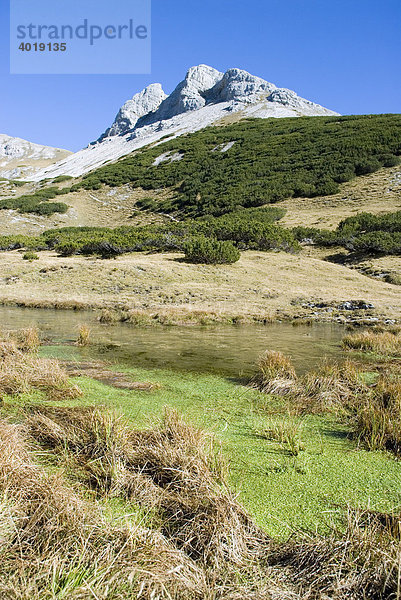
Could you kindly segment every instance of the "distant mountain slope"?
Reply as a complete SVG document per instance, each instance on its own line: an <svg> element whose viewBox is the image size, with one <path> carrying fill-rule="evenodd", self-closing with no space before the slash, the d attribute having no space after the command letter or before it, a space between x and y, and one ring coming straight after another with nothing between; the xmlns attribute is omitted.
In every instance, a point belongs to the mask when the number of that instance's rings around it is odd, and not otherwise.
<svg viewBox="0 0 401 600"><path fill-rule="evenodd" d="M230 69L224 74L205 64L190 68L185 78L168 97L164 92L160 84L152 84L123 105L112 124L98 140L79 152L56 164L42 170L34 176L36 180L63 175L80 176L104 164L115 160L149 144L157 142L164 138L172 138L202 129L212 124L230 122L250 117L269 118L336 115L336 113L300 97L293 91L277 87L273 84L239 69Z"/></svg>
<svg viewBox="0 0 401 600"><path fill-rule="evenodd" d="M73 153L66 150L35 144L19 138L9 136L4 134L0 134L0 177L11 179L17 179L22 178L29 179L38 169L42 169L67 157Z"/></svg>
<svg viewBox="0 0 401 600"><path fill-rule="evenodd" d="M357 176L372 173L383 167L395 166L400 163L401 147L401 115L372 115L368 116L354 116L265 120L261 119L244 120L224 127L210 127L197 132L152 146L89 173L71 189L99 190L102 185L117 187L127 184L133 189L143 189L143 199L136 205L156 212L170 213L180 218L184 216L219 215L244 207L258 206L294 197L313 197L335 194L340 190L339 185ZM149 201L149 191L155 194Z"/></svg>

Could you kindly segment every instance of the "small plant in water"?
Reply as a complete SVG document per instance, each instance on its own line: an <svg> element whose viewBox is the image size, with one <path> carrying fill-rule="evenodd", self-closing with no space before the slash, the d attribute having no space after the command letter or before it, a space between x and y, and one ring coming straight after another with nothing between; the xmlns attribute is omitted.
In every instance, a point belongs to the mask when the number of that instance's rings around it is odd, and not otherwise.
<svg viewBox="0 0 401 600"><path fill-rule="evenodd" d="M87 346L90 344L90 330L89 326L85 324L81 324L79 327L79 331L77 341L77 345L82 347Z"/></svg>

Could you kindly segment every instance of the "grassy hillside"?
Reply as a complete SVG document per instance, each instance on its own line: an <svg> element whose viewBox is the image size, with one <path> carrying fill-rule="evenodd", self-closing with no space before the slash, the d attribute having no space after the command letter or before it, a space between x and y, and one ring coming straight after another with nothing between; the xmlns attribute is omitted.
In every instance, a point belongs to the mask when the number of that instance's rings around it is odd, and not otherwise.
<svg viewBox="0 0 401 600"><path fill-rule="evenodd" d="M174 189L174 198L162 200L157 206L163 212L178 212L186 216L217 215L233 211L241 207L253 207L295 196L311 197L336 193L340 184L360 175L371 173L383 166L389 167L398 164L401 151L401 115L374 115L364 116L300 118L296 119L249 120L225 127L211 127L166 143L151 147L117 162L103 167L85 176L82 181L71 189L99 189L101 185L118 186L129 183L135 188L140 187L145 190ZM155 200L144 201L137 204L150 209L156 208Z"/></svg>
<svg viewBox="0 0 401 600"><path fill-rule="evenodd" d="M96 170L77 180L64 177L22 189L19 194L1 194L0 208L39 215L63 214L71 204L75 208L75 192L79 192L78 199L86 197L88 191L101 190L106 186L123 189L123 200L133 202L130 206L152 212L175 213L181 217L216 216L245 207L254 207L294 197L314 198L339 193L341 184L362 175L373 173L383 167L393 167L399 163L401 151L401 114L339 117L309 117L265 120L253 119L221 127L210 127L165 143L150 146L125 158ZM65 195L64 202L48 202L60 194ZM105 201L89 195L90 199L100 205ZM57 186L68 179L72 179L67 187ZM114 193L106 197L105 202L109 204Z"/></svg>

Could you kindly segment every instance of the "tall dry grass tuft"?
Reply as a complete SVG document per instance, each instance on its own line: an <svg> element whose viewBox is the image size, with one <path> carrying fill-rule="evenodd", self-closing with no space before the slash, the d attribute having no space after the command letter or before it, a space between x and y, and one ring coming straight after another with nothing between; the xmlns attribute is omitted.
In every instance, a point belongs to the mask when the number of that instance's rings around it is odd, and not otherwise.
<svg viewBox="0 0 401 600"><path fill-rule="evenodd" d="M36 327L28 327L30 328L21 329L14 332L11 336L15 341L18 349L24 352L36 352L40 345L40 341L39 332Z"/></svg>
<svg viewBox="0 0 401 600"><path fill-rule="evenodd" d="M298 389L296 373L290 359L280 352L268 350L260 356L257 362L258 371L252 380L251 384L255 387L266 393L278 395L286 395L291 392L295 392Z"/></svg>
<svg viewBox="0 0 401 600"><path fill-rule="evenodd" d="M15 353L15 351L26 352L36 352L40 345L39 329L33 327L23 329L4 332L1 332L0 337L0 358L7 354L7 348L9 349L9 353Z"/></svg>
<svg viewBox="0 0 401 600"><path fill-rule="evenodd" d="M132 431L120 417L98 409L49 409L34 412L28 419L30 434L43 446L61 454L67 451L85 482L102 494L118 496L132 499L148 510L150 506L159 516L162 534L194 560L219 574L228 568L244 566L258 555L267 543L266 536L254 524L229 491L225 481L225 466L210 437L204 433L185 424L175 412L167 411L160 426L146 431Z"/></svg>
<svg viewBox="0 0 401 600"><path fill-rule="evenodd" d="M300 379L300 386L298 396L293 399L291 403L297 412L320 413L330 411L343 411L349 401L355 396L367 390L367 386L364 383L361 376L361 368L351 361L347 361L341 365L324 361L317 370L308 372Z"/></svg>
<svg viewBox="0 0 401 600"><path fill-rule="evenodd" d="M400 581L401 547L399 541L399 518L389 515L349 510L348 515L346 533L340 534L334 531L329 537L309 536L301 540L292 540L271 552L268 562L288 569L297 585L297 598L324 598L328 600L383 600L398 599L400 595ZM398 530L394 536L394 524Z"/></svg>
<svg viewBox="0 0 401 600"><path fill-rule="evenodd" d="M315 413L341 409L348 398L365 387L361 378L361 369L350 360L341 365L324 361L317 370L308 372L304 376L297 377L293 366L289 359L279 352L268 351L260 357L257 364L258 372L251 381L251 385L266 393L285 397L288 402L288 408L291 412L300 414L304 412Z"/></svg>
<svg viewBox="0 0 401 600"><path fill-rule="evenodd" d="M348 409L351 415L351 422L355 436L371 450L388 450L399 456L401 455L401 380L389 375L382 375L374 386L372 386L368 393L354 397L352 402L349 402Z"/></svg>
<svg viewBox="0 0 401 600"><path fill-rule="evenodd" d="M45 392L49 399L75 398L81 395L81 391L78 387L70 383L67 373L56 360L38 358L34 355L24 354L18 351L17 353L9 354L0 361L0 397L6 395L15 395L29 392L33 389L37 389Z"/></svg>
<svg viewBox="0 0 401 600"><path fill-rule="evenodd" d="M56 360L39 358L36 353L40 344L39 334L37 328L29 328L1 334L0 342L0 401L4 395L15 395L29 392L33 389L43 390L50 399L75 398L81 395L80 389L70 383L67 373Z"/></svg>
<svg viewBox="0 0 401 600"><path fill-rule="evenodd" d="M82 323L79 327L78 332L77 345L81 347L89 346L90 342L90 335L91 331L88 325Z"/></svg>
<svg viewBox="0 0 401 600"><path fill-rule="evenodd" d="M161 534L134 525L117 527L110 525L96 506L83 500L58 476L50 475L34 464L22 429L2 420L0 426L0 580L0 597L10 600L40 600L51 598L74 600L86 600L90 598L121 598L199 600L209 597L204 573L186 554L178 550Z"/></svg>
<svg viewBox="0 0 401 600"><path fill-rule="evenodd" d="M278 370L266 368L262 377L258 374L251 382L264 392L284 396L287 402L287 408L291 414L335 412L350 426L352 436L371 450L385 450L393 452L396 456L401 456L401 380L398 374L385 373L369 383L363 376L363 367L348 361L341 365L324 362L316 371L311 371L296 380L279 380L275 377ZM283 424L260 433L265 437L274 438L288 448L291 442L297 452L297 436L290 417ZM280 386L279 381L285 382ZM284 441L287 435L288 441Z"/></svg>
<svg viewBox="0 0 401 600"><path fill-rule="evenodd" d="M374 352L380 354L384 354L397 355L401 354L401 333L398 331L391 331L377 332L370 330L351 334L344 337L342 343L344 349L351 350L359 350L365 352Z"/></svg>
<svg viewBox="0 0 401 600"><path fill-rule="evenodd" d="M398 596L400 577L400 516L377 513L349 511L347 533L334 532L328 537L313 535L279 544L262 535L224 487L224 468L210 445L210 438L183 423L175 413L167 413L162 424L148 431L130 431L122 419L98 409L34 408L26 427L0 422L0 597L9 600L86 600L97 598L112 600L242 600L307 600L314 598L333 600L393 600ZM130 523L115 526L102 513L96 503L85 500L60 475L53 475L34 463L35 455L28 442L27 431L44 446L61 452L61 444L79 468L87 467L92 474L97 462L103 465L98 471L100 489L126 496L147 508L158 508L161 532Z"/></svg>

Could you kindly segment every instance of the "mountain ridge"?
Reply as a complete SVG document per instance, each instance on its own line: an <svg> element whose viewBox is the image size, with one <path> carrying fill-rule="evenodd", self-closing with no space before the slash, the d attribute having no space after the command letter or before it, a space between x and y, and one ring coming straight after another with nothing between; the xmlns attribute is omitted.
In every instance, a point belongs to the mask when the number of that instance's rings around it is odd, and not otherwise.
<svg viewBox="0 0 401 600"><path fill-rule="evenodd" d="M30 178L34 181L64 175L79 176L150 144L157 144L163 138L173 138L202 129L208 126L222 122L227 117L239 120L250 117L269 118L308 116L334 116L339 114L301 97L292 91L277 86L238 68L232 68L223 73L206 65L198 65L189 69L183 81L179 83L171 94L167 96L163 90L161 84L152 84L134 96L122 106L112 124L99 138L77 153L47 168L42 169Z"/></svg>
<svg viewBox="0 0 401 600"><path fill-rule="evenodd" d="M15 179L21 177L28 177L37 170L62 159L73 153L70 151L34 143L21 138L10 136L6 134L0 134L0 177L11 179Z"/></svg>

